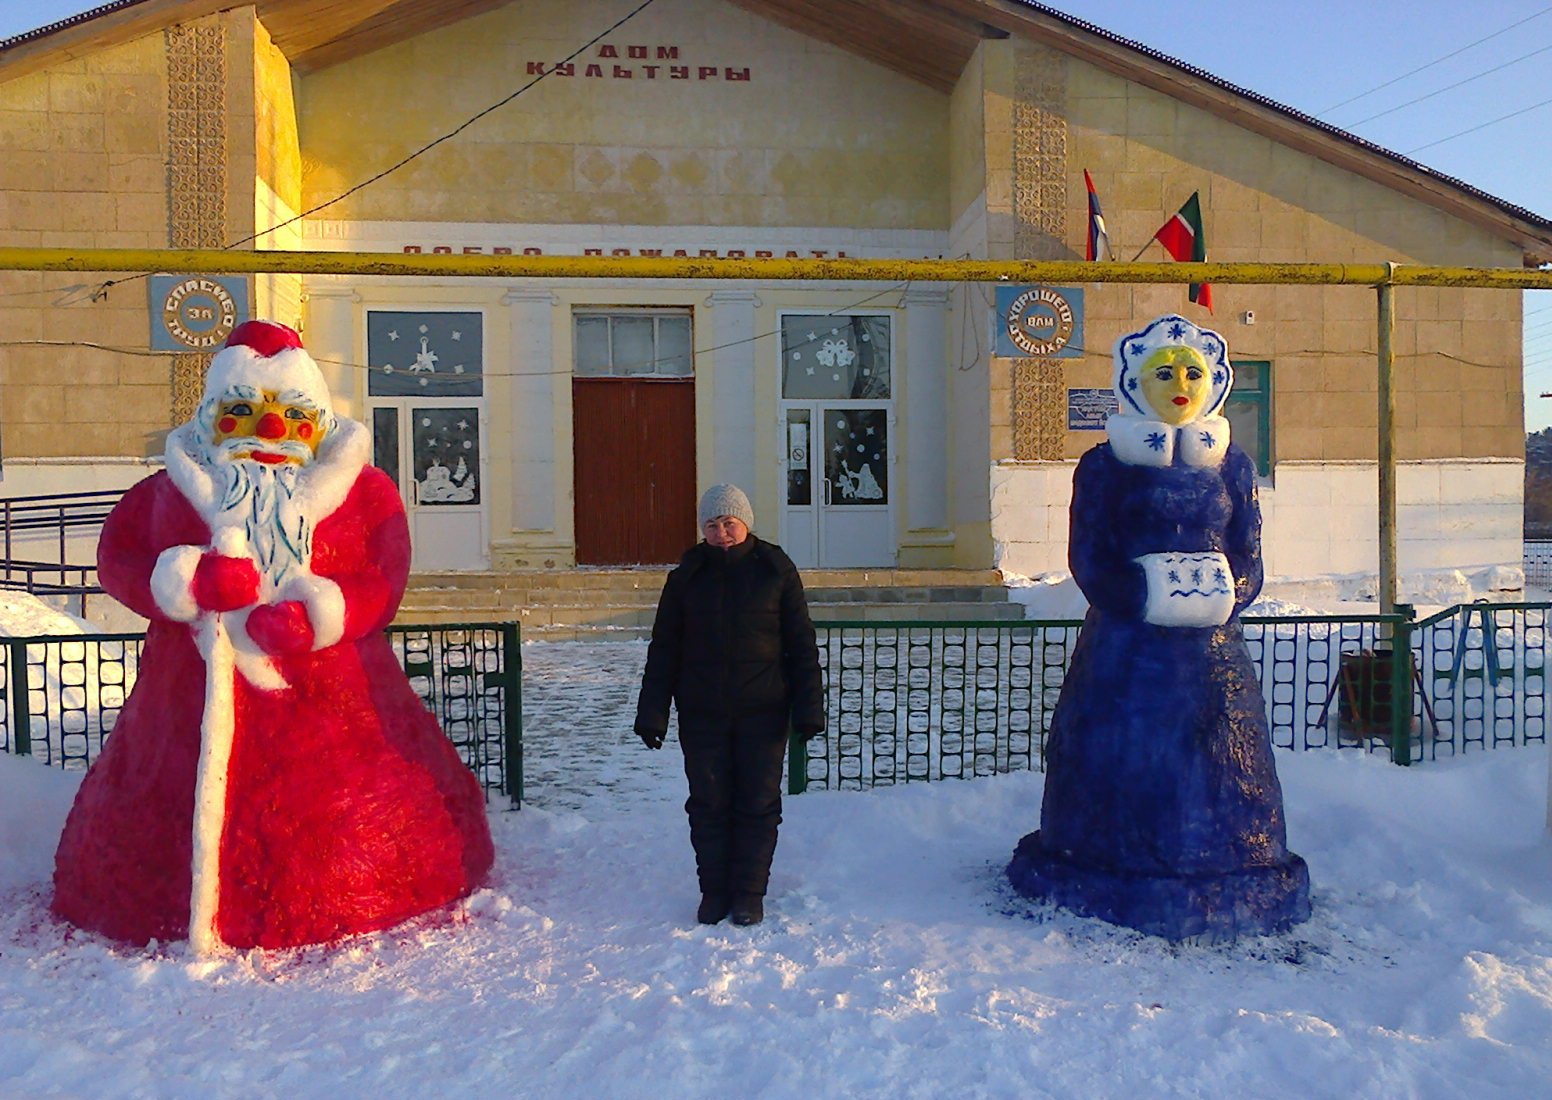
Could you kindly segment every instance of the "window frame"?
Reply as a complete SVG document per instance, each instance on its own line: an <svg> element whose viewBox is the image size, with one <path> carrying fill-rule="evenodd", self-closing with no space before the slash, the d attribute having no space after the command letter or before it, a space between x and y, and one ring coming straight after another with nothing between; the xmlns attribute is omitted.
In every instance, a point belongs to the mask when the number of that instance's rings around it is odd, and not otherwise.
<svg viewBox="0 0 1552 1100"><path fill-rule="evenodd" d="M619 307L575 306L572 311L572 341L571 370L574 379L612 379L685 380L695 378L696 362L694 310L690 307ZM682 372L669 373L658 370L631 373L618 370L615 361L614 322L618 320L650 318L653 322L652 337L653 368L662 364L661 320L668 318L683 319L689 326L688 353L688 369ZM608 370L601 372L581 372L578 368L578 326L583 319L602 319L608 322Z"/></svg>
<svg viewBox="0 0 1552 1100"><path fill-rule="evenodd" d="M1226 417L1231 406L1252 407L1256 416L1259 438L1258 453L1250 455L1261 479L1270 481L1275 463L1275 448L1273 436L1273 362L1267 359L1237 359L1232 362L1235 370L1235 384L1224 404L1223 412ZM1242 388L1241 383L1241 367L1257 367L1258 383L1254 388Z"/></svg>

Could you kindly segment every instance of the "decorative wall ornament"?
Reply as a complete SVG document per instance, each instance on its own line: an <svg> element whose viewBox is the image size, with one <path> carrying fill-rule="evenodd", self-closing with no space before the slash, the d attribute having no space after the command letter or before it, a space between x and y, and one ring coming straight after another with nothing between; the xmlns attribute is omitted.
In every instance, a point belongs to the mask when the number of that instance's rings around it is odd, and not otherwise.
<svg viewBox="0 0 1552 1100"><path fill-rule="evenodd" d="M1066 395L1064 367L1061 361L1052 359L1018 359L1013 361L1013 375L1011 391L1012 411L1013 459L1020 461L1058 461L1064 458L1066 434Z"/></svg>
<svg viewBox="0 0 1552 1100"><path fill-rule="evenodd" d="M1068 132L1066 118L1066 62L1060 53L1037 47L1023 47L1016 51L1013 120L1013 181L1014 253L1018 259L1068 259L1066 190ZM1065 457L1065 377L1062 363L1046 358L1015 359L1010 394L1014 460L1055 462Z"/></svg>
<svg viewBox="0 0 1552 1100"><path fill-rule="evenodd" d="M226 242L227 150L225 31L218 19L171 26L164 33L168 89L167 134L167 191L168 245L174 248L221 248ZM198 404L211 355L204 353L174 355L171 364L169 425L177 425L191 418Z"/></svg>

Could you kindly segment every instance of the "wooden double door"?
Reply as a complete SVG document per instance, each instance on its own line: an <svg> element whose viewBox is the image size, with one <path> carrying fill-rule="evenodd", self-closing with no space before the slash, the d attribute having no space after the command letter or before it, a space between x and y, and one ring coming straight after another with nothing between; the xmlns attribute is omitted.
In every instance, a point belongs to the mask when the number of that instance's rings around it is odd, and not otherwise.
<svg viewBox="0 0 1552 1100"><path fill-rule="evenodd" d="M578 565L674 564L696 540L695 407L693 379L579 378L573 379L575 533Z"/></svg>

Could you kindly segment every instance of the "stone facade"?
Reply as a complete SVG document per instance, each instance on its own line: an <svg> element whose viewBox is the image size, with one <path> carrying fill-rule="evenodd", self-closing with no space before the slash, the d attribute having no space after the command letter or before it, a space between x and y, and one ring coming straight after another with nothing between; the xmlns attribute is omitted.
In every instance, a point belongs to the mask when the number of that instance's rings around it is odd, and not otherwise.
<svg viewBox="0 0 1552 1100"><path fill-rule="evenodd" d="M1194 190L1201 195L1210 260L1401 262L1518 267L1516 241L1080 59L1017 37L983 40L948 94L717 0L648 11L635 23L403 167L351 191L527 83L619 14L600 0L508 5L322 68L297 71L250 7L212 16L7 79L0 57L0 230L11 245L494 250L695 249L1008 259L1081 259L1086 228L1083 170L1093 173L1118 257L1128 260ZM1216 315L1187 304L1182 286L1086 285L1084 355L1071 359L1006 359L991 355L992 288L564 282L279 277L251 279L254 312L303 327L346 413L366 413L364 316L369 309L470 309L484 317L488 556L497 564L567 564L572 541L571 312L623 304L685 309L696 335L697 472L751 484L758 513L778 515L784 490L775 333L785 312L874 311L891 318L896 342L894 543L899 565L1003 566L1023 573L1060 567L1070 463L1102 436L1066 430L1066 390L1109 386L1111 341L1134 322L1173 309L1220 329L1237 357L1270 363L1272 470L1262 497L1291 540L1267 562L1289 571L1345 568L1368 553L1356 519L1310 542L1309 502L1344 504L1375 458L1375 292L1362 288L1216 286ZM111 480L161 449L161 434L190 408L203 358L146 355L146 284L131 278L93 296L97 276L1 273L0 317L5 339L0 405L10 492L51 491L63 481ZM1523 457L1519 293L1403 288L1395 293L1399 456L1410 468L1412 520L1460 536L1457 511L1501 504ZM1472 559L1509 552L1497 526Z"/></svg>

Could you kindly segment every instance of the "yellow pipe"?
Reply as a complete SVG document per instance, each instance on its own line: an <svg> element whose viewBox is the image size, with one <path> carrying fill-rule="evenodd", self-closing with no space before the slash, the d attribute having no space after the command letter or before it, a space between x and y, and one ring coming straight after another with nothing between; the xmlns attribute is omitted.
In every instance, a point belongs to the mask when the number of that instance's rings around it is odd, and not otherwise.
<svg viewBox="0 0 1552 1100"><path fill-rule="evenodd" d="M1509 289L1552 289L1552 270L1415 265L1287 263L1219 263L841 259L760 259L624 256L540 256L472 254L384 253L267 250L91 249L0 247L0 270L118 273L155 272L229 274L261 273L502 278L669 279L804 281L1077 283L1183 283L1340 285L1451 286Z"/></svg>

